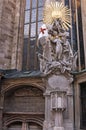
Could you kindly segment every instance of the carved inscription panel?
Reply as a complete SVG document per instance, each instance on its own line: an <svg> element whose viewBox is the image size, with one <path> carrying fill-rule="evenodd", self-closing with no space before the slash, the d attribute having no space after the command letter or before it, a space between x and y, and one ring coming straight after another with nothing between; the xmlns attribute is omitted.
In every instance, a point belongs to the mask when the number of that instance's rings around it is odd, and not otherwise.
<svg viewBox="0 0 86 130"><path fill-rule="evenodd" d="M13 93L6 96L5 96L4 111L7 112L37 112L41 113L40 112L44 113L44 103L45 105L44 101L43 92L37 88L33 87L23 87L25 88L18 89L14 92Z"/></svg>

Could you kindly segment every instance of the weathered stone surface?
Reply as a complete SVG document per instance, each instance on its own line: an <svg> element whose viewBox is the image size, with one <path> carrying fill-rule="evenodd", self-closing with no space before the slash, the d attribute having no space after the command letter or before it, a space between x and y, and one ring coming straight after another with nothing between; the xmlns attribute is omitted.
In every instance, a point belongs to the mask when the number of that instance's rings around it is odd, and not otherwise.
<svg viewBox="0 0 86 130"><path fill-rule="evenodd" d="M23 29L24 17L24 13L25 1L23 0L21 2L21 4L19 0L1 0L0 3L0 53L2 53L0 58L3 59L4 62L3 63L1 59L0 62L0 68L3 69L12 69L16 68L20 70L21 70L22 64L22 59L23 43ZM4 57L1 56L4 55Z"/></svg>
<svg viewBox="0 0 86 130"><path fill-rule="evenodd" d="M41 78L35 77L25 77L19 78L19 76L16 80L16 78L11 78L5 79L3 80L2 91L1 89L3 96L4 94L4 99L2 103L4 103L3 111L4 115L3 117L1 112L1 118L3 122L3 128L7 129L8 128L8 124L11 124L11 122L15 122L15 120L17 120L21 122L21 125L24 121L26 124L25 120L31 121L32 122L37 121L35 122L40 122L41 126L43 124L45 108L45 100L43 94L44 90L45 92L45 87L43 83ZM2 122L0 122L1 124L2 127ZM16 130L16 129L17 128L13 129Z"/></svg>
<svg viewBox="0 0 86 130"><path fill-rule="evenodd" d="M69 34L67 31L67 29L64 29L63 24L62 17L61 19L60 15L55 15L55 17L54 17L51 15L53 17L53 21L51 25L51 22L50 24L46 22L47 20L48 14L46 10L47 10L45 5L46 17L44 15L46 26L44 23L41 27L44 32L40 32L38 40L42 47L43 51L43 53L38 55L40 63L40 70L44 75L44 84L46 85L45 98L46 102L45 107L45 122L47 122L47 126L45 123L44 126L44 130L65 130L69 129L65 126L64 127L65 121L65 119L64 112L66 116L66 114L70 114L68 116L68 120L71 120L71 127L69 123L67 124L69 125L71 130L73 130L73 116L71 116L71 114L73 110L73 103L72 105L73 97L71 88L71 84L73 80L71 73L72 68L74 67L73 60L75 61L74 58L72 50L70 44L68 40ZM58 1L57 3L53 3L48 6L50 6L52 7L58 4ZM53 9L52 8L52 13L55 13L55 10ZM71 105L71 109L70 110L69 105ZM68 111L70 113L68 113L64 111ZM58 10L56 13L57 14L58 14ZM46 114L46 110L48 110L47 112ZM49 26L46 25L49 24ZM69 96L70 94L71 96L71 97ZM60 12L61 14L61 9Z"/></svg>
<svg viewBox="0 0 86 130"><path fill-rule="evenodd" d="M21 89L19 89L17 90L12 93L11 95L5 96L4 106L4 110L5 114L6 112L10 113L11 112L15 113L17 112L22 113L22 112L27 114L28 113L44 114L44 108L45 104L42 91L41 91L38 89L34 87L25 87Z"/></svg>
<svg viewBox="0 0 86 130"><path fill-rule="evenodd" d="M86 58L86 50L85 52L86 44L86 8L85 3L86 1L84 0L81 1L81 5L82 17L82 21L83 27L82 25L83 31L84 36L83 34L84 47L84 53ZM85 61L85 68L86 66L86 59Z"/></svg>
<svg viewBox="0 0 86 130"><path fill-rule="evenodd" d="M44 111L45 113L45 121L44 130L49 128L49 130L56 129L60 129L62 130L62 128L55 128L54 120L54 116L55 112L51 113L51 104L50 89L48 92L48 89L46 94L45 89L45 88L54 89L64 90L69 89L66 97L67 99L66 105L66 109L63 113L63 118L64 122L63 125L65 129L66 130L73 130L73 101L72 86L70 86L70 79L69 79L63 75L54 75L49 77L47 84L46 85L46 81L39 78L27 77L29 76L24 75L24 78L21 73L21 77L17 72L17 74L9 75L7 79L7 75L3 78L2 76L2 84L0 83L0 130L2 130L2 125L4 122L4 127L3 125L4 130L7 130L7 126L11 123L18 119L23 122L24 122L24 129L26 127L25 120L33 121L32 119L34 119L34 121L39 121L38 123L43 123L44 119ZM12 69L16 68L21 71L22 65L23 35L24 11L25 5L25 0L0 0L0 69ZM85 74L80 74L76 76L75 91L75 120L76 130L80 129L80 90L79 84L83 82L86 82L86 74L84 73ZM36 87L39 89L43 90L44 93L45 91L45 105L44 103L43 98L32 97L26 98L25 95L27 94L27 90L25 93L23 90L22 85L28 86L29 85ZM82 19L83 31L84 49L86 48L86 0L81 0ZM21 87L21 89L20 93L17 93L15 97L13 94L13 98L8 98L8 94L9 96L14 90L19 89L20 89ZM36 101L39 102L40 106L39 107L37 102L37 106L34 107L33 103L34 104L36 105ZM5 98L5 102L4 103L4 98L1 94L4 94ZM3 104L5 105L4 110L4 114L3 111ZM42 115L36 115L41 112ZM85 58L86 56L86 51L84 50L85 54ZM41 108L41 103L43 106L43 108ZM10 102L11 100L10 105L9 104L9 100ZM22 126L22 130L23 130L23 124ZM45 111L44 108L44 104L45 106ZM15 100L15 104L14 104L14 100ZM28 112L29 114L25 114ZM29 113L30 111L32 114ZM50 0L47 1L50 2ZM18 112L22 111L21 112L21 113ZM7 112L9 113L5 113L5 112ZM60 1L62 0L57 0ZM13 105L15 106L14 108ZM28 108L29 105L29 110Z"/></svg>
<svg viewBox="0 0 86 130"><path fill-rule="evenodd" d="M67 90L68 87L70 87L68 79L63 75L55 75L51 76L48 80L48 83L51 88L53 89L66 90Z"/></svg>

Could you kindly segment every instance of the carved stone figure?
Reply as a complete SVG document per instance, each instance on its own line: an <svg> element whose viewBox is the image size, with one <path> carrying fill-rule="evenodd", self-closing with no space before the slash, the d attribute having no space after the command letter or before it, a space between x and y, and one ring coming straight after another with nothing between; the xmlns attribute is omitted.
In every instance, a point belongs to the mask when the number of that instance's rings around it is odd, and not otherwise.
<svg viewBox="0 0 86 130"><path fill-rule="evenodd" d="M51 27L42 26L42 30L43 30L43 27L47 27L46 28L46 31L49 32L42 35L42 32L41 33L39 36L39 44L43 45L42 46L43 52L43 54L38 54L38 55L40 62L40 68L41 72L42 72L46 75L53 73L57 73L57 71L61 71L59 72L64 73L65 71L70 72L72 70L73 66L73 53L69 42L67 37L69 36L69 32L68 32L62 28L61 22L60 19L56 19L58 20L55 20L53 24L52 23Z"/></svg>
<svg viewBox="0 0 86 130"><path fill-rule="evenodd" d="M38 56L40 61L40 70L44 75L43 80L46 87L46 90L44 94L45 96L45 103L46 101L45 110L45 118L43 130L73 130L73 118L72 114L73 108L72 104L73 100L72 89L71 84L73 80L73 78L71 74L72 69L75 69L76 65L75 65L77 57L77 54L73 55L73 54L69 40L69 32L68 30L70 26L70 12L68 8L63 5L63 3L57 2L54 1L47 4L45 4L44 15L44 23L46 23L42 25L40 35L39 33L38 44L40 44L42 47L43 52L41 55L39 52ZM64 114L68 114L68 117L66 118L64 118ZM70 111L70 104L67 103L70 102L72 107ZM69 123L68 121L66 125L66 119L68 119ZM69 115L67 112L67 111L71 113ZM70 124L71 122L71 126Z"/></svg>

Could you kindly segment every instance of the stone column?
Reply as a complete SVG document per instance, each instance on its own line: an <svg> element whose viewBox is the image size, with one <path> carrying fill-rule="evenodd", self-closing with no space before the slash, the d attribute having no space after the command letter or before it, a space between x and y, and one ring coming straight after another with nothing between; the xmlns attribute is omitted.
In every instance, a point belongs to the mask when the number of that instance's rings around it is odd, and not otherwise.
<svg viewBox="0 0 86 130"><path fill-rule="evenodd" d="M0 107L0 130L2 130L2 113L3 109L4 108Z"/></svg>
<svg viewBox="0 0 86 130"><path fill-rule="evenodd" d="M63 118L62 111L58 111L60 112L56 112L55 117L55 126L58 127L58 126L61 127L63 123Z"/></svg>
<svg viewBox="0 0 86 130"><path fill-rule="evenodd" d="M4 95L1 95L1 91L0 93L0 130L2 130L2 122L3 110L3 105L4 99ZM0 83L1 81L2 73L0 73ZM0 87L1 87L1 86L0 85Z"/></svg>
<svg viewBox="0 0 86 130"><path fill-rule="evenodd" d="M51 121L50 115L51 117L50 106L50 94L48 93L46 93L44 94L45 98L45 119L43 127L43 130L46 130L51 129L50 123Z"/></svg>
<svg viewBox="0 0 86 130"><path fill-rule="evenodd" d="M85 51L86 45L86 5L85 7L86 3L86 0L81 0L81 9L82 13L81 11L82 17L82 26L83 30L82 28L83 33L83 37L84 49L84 54L86 58L86 49ZM86 59L85 61L85 69L86 67ZM78 22L79 22L79 21L78 20Z"/></svg>
<svg viewBox="0 0 86 130"><path fill-rule="evenodd" d="M28 123L24 122L22 124L22 129L20 130L29 130L27 128L27 124Z"/></svg>
<svg viewBox="0 0 86 130"><path fill-rule="evenodd" d="M24 15L25 5L25 0L16 0L15 15L14 23L15 21L14 28L14 34L13 38L12 51L11 67L11 69L15 69L15 68L19 70L21 70L22 66L22 60L23 46L23 35L24 27L23 29L24 21L24 17L25 13Z"/></svg>
<svg viewBox="0 0 86 130"><path fill-rule="evenodd" d="M63 123L63 112L65 109L66 108L65 103L65 98L66 92L62 91L55 91L51 92L51 107L52 113L53 111L55 116L54 117L55 122L54 126L54 130L64 130Z"/></svg>
<svg viewBox="0 0 86 130"><path fill-rule="evenodd" d="M2 130L2 122L3 120L2 121L3 115L3 107L4 95L3 97L0 93L0 130Z"/></svg>
<svg viewBox="0 0 86 130"><path fill-rule="evenodd" d="M59 111L55 113L55 125L54 130L64 130L64 127L62 127L63 123L63 115L62 111Z"/></svg>

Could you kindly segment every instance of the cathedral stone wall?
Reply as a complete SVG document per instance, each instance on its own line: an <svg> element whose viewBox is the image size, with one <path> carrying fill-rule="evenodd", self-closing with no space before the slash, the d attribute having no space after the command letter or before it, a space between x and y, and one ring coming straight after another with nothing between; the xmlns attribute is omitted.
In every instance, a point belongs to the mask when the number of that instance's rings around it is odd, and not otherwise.
<svg viewBox="0 0 86 130"><path fill-rule="evenodd" d="M24 30L23 26L24 22L24 14L25 4L25 0L0 0L0 69L16 69L21 70L22 68L22 60L23 44L23 34ZM83 28L84 48L86 48L86 30L86 23L85 21L86 15L85 0L83 0L81 1L82 13L82 18ZM86 55L86 51L84 51L85 53L85 57ZM63 2L65 1L63 0L62 0ZM86 63L85 64L86 66Z"/></svg>
<svg viewBox="0 0 86 130"><path fill-rule="evenodd" d="M0 47L1 45L0 50L0 60L1 58L0 63L0 68L5 69L9 69L11 64L11 54L13 39L13 34L14 36L13 31L14 27L15 11L15 5L16 7L15 2L17 1L11 0L4 0L2 1L3 5L2 8L1 23L1 32L0 45L1 43Z"/></svg>
<svg viewBox="0 0 86 130"><path fill-rule="evenodd" d="M25 15L24 17L25 13L24 15L25 5L26 4L25 0L16 0L16 4L15 17L14 33L13 42L12 54L11 65L11 69L15 69L15 68L19 70L23 69L22 68L22 60L23 46L23 40L24 26L24 19Z"/></svg>
<svg viewBox="0 0 86 130"><path fill-rule="evenodd" d="M23 17L21 15L23 14L24 15L24 8L25 6L24 7L25 0L19 1L21 0L1 0L0 3L0 69L21 69L22 64L22 60L21 56L22 58L23 42L23 26L24 16Z"/></svg>
<svg viewBox="0 0 86 130"><path fill-rule="evenodd" d="M48 116L50 122L49 126L52 125L53 127L53 122L52 113L49 118L49 115L51 111L51 103L50 105L51 98L49 94L50 90L49 91L47 90L45 94L45 87L49 86L47 82L46 81L46 85L43 83L44 79L39 80L39 76L37 79L32 77L27 79L27 75L25 78L21 78L17 77L14 79L4 79L4 76L2 76L0 88L0 130L2 130L2 126L4 130L8 130L4 126L9 124L6 124L9 119L15 121L15 115L17 119L20 115L19 111L21 114L22 124L25 123L25 119L29 118L33 118L39 119L40 116L40 120L37 121L41 122L40 121L42 117L42 124L44 120L44 115L47 119ZM23 37L24 27L23 29L24 22L24 18L25 0L0 0L0 69L16 69L21 70L22 68L22 61L23 41ZM74 124L76 126L74 126L76 130L80 130L80 103L79 88L79 84L86 81L86 74L82 75L80 72L80 77L76 76L74 83L75 97L75 114L74 112L73 105L73 101L72 84L68 91L66 98L67 96L67 108L63 114L64 123L64 127L68 130L69 130L73 129L73 125L71 122L75 121ZM81 0L82 20L83 30L84 50L86 47L86 4L86 0ZM43 89L42 95L44 93L45 98L45 100L43 96L39 95L34 96L29 94L27 90L23 91L23 86L20 87L23 83L25 90L27 84L28 88L29 91L30 84L31 85L38 88ZM74 113L75 115L75 120L73 117ZM85 53L85 58L86 56L86 51L84 51ZM19 88L19 92L17 92L18 87ZM27 93L28 95L29 99L27 99ZM12 91L13 93L15 95L12 95ZM8 104L9 102L10 100L10 105ZM36 104L38 105L36 107L35 103ZM61 89L61 85L59 85L60 87ZM14 101L15 99L15 103L14 105ZM23 129L23 125L22 125L22 129ZM31 90L33 90L32 87ZM56 0L59 1L61 0ZM13 91L16 90L15 92ZM46 109L43 108L45 107Z"/></svg>
<svg viewBox="0 0 86 130"><path fill-rule="evenodd" d="M81 4L82 16L82 20L83 30L83 34L84 46L85 58L86 56L86 49L85 51L86 45L86 1L85 0L81 0ZM85 69L86 67L86 59L85 61Z"/></svg>

